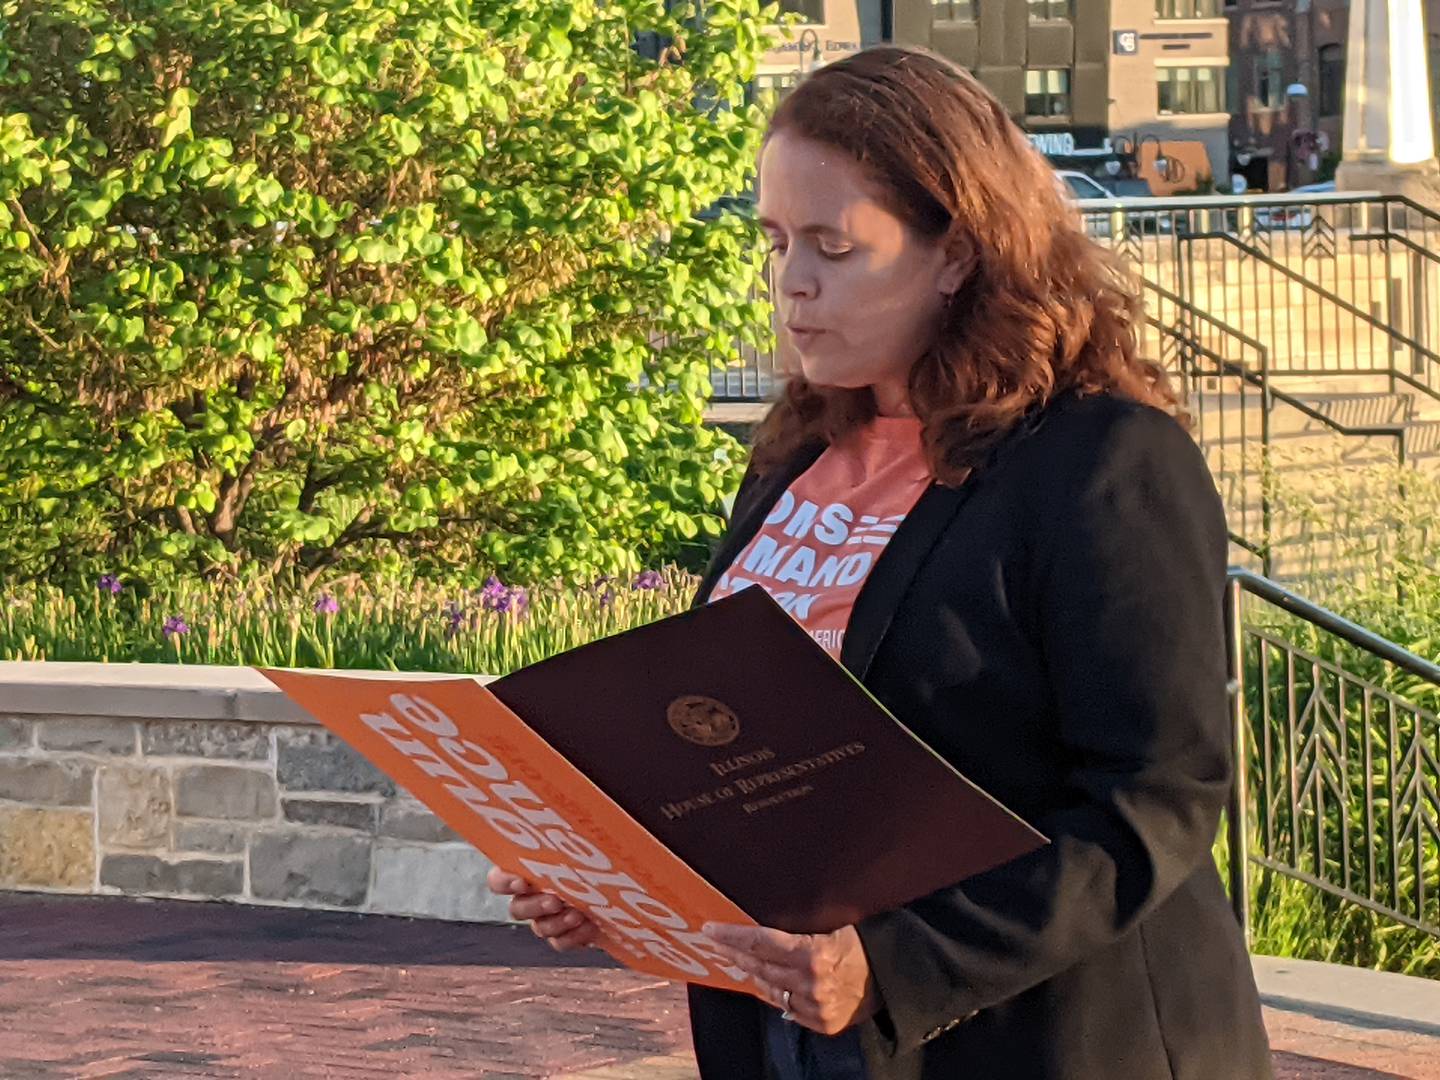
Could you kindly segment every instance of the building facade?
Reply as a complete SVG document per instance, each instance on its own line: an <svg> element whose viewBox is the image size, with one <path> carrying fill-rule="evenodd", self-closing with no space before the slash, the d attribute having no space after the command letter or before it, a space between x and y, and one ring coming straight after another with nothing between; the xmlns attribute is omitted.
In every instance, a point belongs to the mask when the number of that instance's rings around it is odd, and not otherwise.
<svg viewBox="0 0 1440 1080"><path fill-rule="evenodd" d="M1341 148L1349 0L1236 0L1225 7L1230 24L1234 113L1230 126L1232 172L1244 177L1252 191L1282 191L1333 176ZM1429 71L1435 115L1440 118L1440 0L1426 0Z"/></svg>
<svg viewBox="0 0 1440 1080"><path fill-rule="evenodd" d="M895 41L926 45L966 66L997 95L1056 166L1082 170L1102 180L1128 176L1144 180L1156 195L1206 189L1214 178L1225 179L1229 162L1229 25L1219 0L890 0L891 31Z"/></svg>
<svg viewBox="0 0 1440 1080"><path fill-rule="evenodd" d="M762 58L755 85L757 95L761 100L781 95L807 72L885 39L884 8L880 0L781 0L781 11L798 16L801 21L786 39L777 34L775 46Z"/></svg>

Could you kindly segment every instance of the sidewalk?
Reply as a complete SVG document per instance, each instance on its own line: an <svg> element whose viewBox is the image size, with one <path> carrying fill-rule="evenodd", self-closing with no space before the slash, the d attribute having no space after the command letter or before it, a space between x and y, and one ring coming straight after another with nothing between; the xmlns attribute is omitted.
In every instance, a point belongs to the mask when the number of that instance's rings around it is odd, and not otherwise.
<svg viewBox="0 0 1440 1080"><path fill-rule="evenodd" d="M687 1080L694 1076L681 988L612 967L602 956L557 957L522 929L210 904L0 894L0 1076L7 1080L176 1077L357 1080L487 1077L491 1080ZM1260 969L1279 1080L1440 1079L1440 1018L1407 980L1386 984L1399 998L1387 1003L1379 984L1363 983L1359 1010L1342 980L1319 994L1307 991L1321 975L1293 962L1263 961ZM1376 1013L1387 1004L1402 1005L1393 1017Z"/></svg>

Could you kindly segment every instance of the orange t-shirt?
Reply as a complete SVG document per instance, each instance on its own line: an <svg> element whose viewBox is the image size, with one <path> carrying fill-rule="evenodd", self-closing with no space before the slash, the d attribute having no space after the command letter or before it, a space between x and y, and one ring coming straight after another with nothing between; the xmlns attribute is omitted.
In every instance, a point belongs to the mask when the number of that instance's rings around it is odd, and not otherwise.
<svg viewBox="0 0 1440 1080"><path fill-rule="evenodd" d="M826 448L816 462L788 487L756 534L714 586L711 600L730 595L754 584L759 584L837 660L853 604L877 558L932 480L921 442L921 421L908 417L878 417L839 443Z"/></svg>

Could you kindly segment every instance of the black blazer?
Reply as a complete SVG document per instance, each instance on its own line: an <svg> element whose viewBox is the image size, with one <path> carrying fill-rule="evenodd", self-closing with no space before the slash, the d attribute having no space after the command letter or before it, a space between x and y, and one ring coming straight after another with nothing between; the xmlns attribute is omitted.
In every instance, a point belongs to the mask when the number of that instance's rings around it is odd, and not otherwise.
<svg viewBox="0 0 1440 1080"><path fill-rule="evenodd" d="M1268 1046L1248 956L1211 855L1231 770L1222 609L1228 541L1222 507L1199 450L1177 423L1159 411L1111 397L1063 396L1004 440L974 479L957 490L932 484L902 524L861 588L843 644L842 661L895 714L965 774L1044 832L1053 843L1024 858L859 924L884 1010L860 1029L872 1080L1260 1080L1271 1076ZM763 1080L762 1007L751 997L691 987L692 1030L704 1080ZM778 496L824 449L816 443L767 476L748 475L696 603L752 537Z"/></svg>

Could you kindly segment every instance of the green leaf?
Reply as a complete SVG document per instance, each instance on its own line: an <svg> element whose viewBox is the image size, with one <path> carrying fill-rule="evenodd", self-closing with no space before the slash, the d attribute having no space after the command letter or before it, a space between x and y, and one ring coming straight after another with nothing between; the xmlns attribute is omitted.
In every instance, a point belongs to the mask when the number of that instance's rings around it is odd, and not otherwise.
<svg viewBox="0 0 1440 1080"><path fill-rule="evenodd" d="M164 121L161 133L161 147L168 147L182 135L190 133L191 127L191 111L187 106L177 110Z"/></svg>
<svg viewBox="0 0 1440 1080"><path fill-rule="evenodd" d="M487 343L487 337L483 328L472 318L466 317L457 323L455 331L455 346L460 352L470 356L478 355L485 347Z"/></svg>

